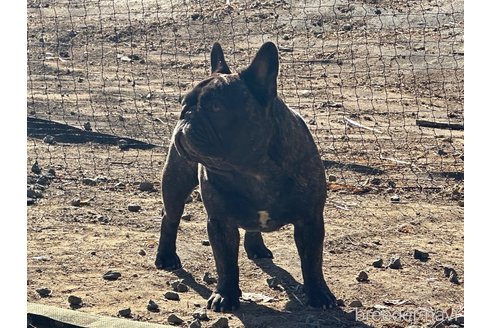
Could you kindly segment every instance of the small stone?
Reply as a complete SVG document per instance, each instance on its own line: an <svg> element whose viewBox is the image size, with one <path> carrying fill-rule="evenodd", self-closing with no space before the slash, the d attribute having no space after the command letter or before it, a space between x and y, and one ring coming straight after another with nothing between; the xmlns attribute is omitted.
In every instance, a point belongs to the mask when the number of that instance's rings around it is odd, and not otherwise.
<svg viewBox="0 0 492 328"><path fill-rule="evenodd" d="M209 272L205 272L202 280L208 284L210 284L217 283L217 279L211 276Z"/></svg>
<svg viewBox="0 0 492 328"><path fill-rule="evenodd" d="M381 15L382 13L382 11L380 9L376 9L375 12L376 15Z"/></svg>
<svg viewBox="0 0 492 328"><path fill-rule="evenodd" d="M204 246L210 246L210 241L208 240L202 240L201 244Z"/></svg>
<svg viewBox="0 0 492 328"><path fill-rule="evenodd" d="M35 199L29 198L27 198L27 204L28 206L36 204L35 203Z"/></svg>
<svg viewBox="0 0 492 328"><path fill-rule="evenodd" d="M35 162L33 165L32 164L31 171L36 174L40 174L41 172L41 168L40 168L38 163L36 160Z"/></svg>
<svg viewBox="0 0 492 328"><path fill-rule="evenodd" d="M345 305L345 303L343 299L337 299L337 306L344 307Z"/></svg>
<svg viewBox="0 0 492 328"><path fill-rule="evenodd" d="M454 269L450 267L444 267L443 270L445 277L449 278L452 272L456 273L455 269Z"/></svg>
<svg viewBox="0 0 492 328"><path fill-rule="evenodd" d="M348 31L352 30L352 25L350 24L344 24L342 28L343 28L344 31Z"/></svg>
<svg viewBox="0 0 492 328"><path fill-rule="evenodd" d="M149 310L151 312L159 312L159 308L158 304L153 301L154 300L149 300L149 302L147 306L147 310Z"/></svg>
<svg viewBox="0 0 492 328"><path fill-rule="evenodd" d="M118 140L117 144L121 151L122 150L127 150L129 149L129 145L127 140L123 139L119 139L121 140Z"/></svg>
<svg viewBox="0 0 492 328"><path fill-rule="evenodd" d="M380 185L382 182L383 181L379 178L374 177L374 179L373 177L370 181L370 184L375 185Z"/></svg>
<svg viewBox="0 0 492 328"><path fill-rule="evenodd" d="M50 178L54 178L56 176L56 172L54 168L50 168L48 171L47 176Z"/></svg>
<svg viewBox="0 0 492 328"><path fill-rule="evenodd" d="M399 257L392 257L390 260L390 264L388 266L389 268L394 269L401 269L402 267L401 261Z"/></svg>
<svg viewBox="0 0 492 328"><path fill-rule="evenodd" d="M267 278L266 281L269 287L269 288L274 289L278 289L280 284L280 280L276 277L270 277L272 278Z"/></svg>
<svg viewBox="0 0 492 328"><path fill-rule="evenodd" d="M182 216L181 219L185 221L191 221L192 215L190 214L186 214Z"/></svg>
<svg viewBox="0 0 492 328"><path fill-rule="evenodd" d="M144 181L139 184L139 190L142 191L153 191L155 190L152 182L146 181Z"/></svg>
<svg viewBox="0 0 492 328"><path fill-rule="evenodd" d="M391 202L395 203L400 201L400 196L398 195L393 195L393 197L392 195L390 199L391 201Z"/></svg>
<svg viewBox="0 0 492 328"><path fill-rule="evenodd" d="M128 210L131 212L137 212L141 210L141 206L137 204L129 204L128 206Z"/></svg>
<svg viewBox="0 0 492 328"><path fill-rule="evenodd" d="M46 186L50 181L48 177L44 175L40 176L36 181L36 183L41 185Z"/></svg>
<svg viewBox="0 0 492 328"><path fill-rule="evenodd" d="M79 297L74 295L70 295L68 298L68 301L71 306L80 306L82 303L82 299Z"/></svg>
<svg viewBox="0 0 492 328"><path fill-rule="evenodd" d="M210 326L213 328L225 328L229 327L228 323L228 319L224 317L221 317L215 322Z"/></svg>
<svg viewBox="0 0 492 328"><path fill-rule="evenodd" d="M171 324L175 325L179 325L183 323L185 321L174 314L172 314L168 317L167 321Z"/></svg>
<svg viewBox="0 0 492 328"><path fill-rule="evenodd" d="M110 219L109 218L105 216L99 215L97 218L98 221L102 224L108 224Z"/></svg>
<svg viewBox="0 0 492 328"><path fill-rule="evenodd" d="M93 186L97 185L97 181L96 179L88 178L83 178L82 181L83 184L86 185Z"/></svg>
<svg viewBox="0 0 492 328"><path fill-rule="evenodd" d="M44 143L52 145L56 143L54 137L50 135L46 135L43 139L43 141Z"/></svg>
<svg viewBox="0 0 492 328"><path fill-rule="evenodd" d="M118 311L118 315L122 317L130 317L131 315L131 309L129 308L125 308L123 309L122 309Z"/></svg>
<svg viewBox="0 0 492 328"><path fill-rule="evenodd" d="M360 300L355 300L353 301L347 306L352 307L361 307L363 306Z"/></svg>
<svg viewBox="0 0 492 328"><path fill-rule="evenodd" d="M174 291L179 292L187 292L189 289L190 288L181 281L183 280L177 280L170 283L170 284Z"/></svg>
<svg viewBox="0 0 492 328"><path fill-rule="evenodd" d="M72 206L79 207L81 206L81 200L79 198L76 198L72 199L70 203Z"/></svg>
<svg viewBox="0 0 492 328"><path fill-rule="evenodd" d="M138 254L142 256L145 256L146 255L146 251L144 249L140 249L139 253Z"/></svg>
<svg viewBox="0 0 492 328"><path fill-rule="evenodd" d="M373 267L380 268L384 267L383 266L383 261L382 259L378 259L376 260L372 263Z"/></svg>
<svg viewBox="0 0 492 328"><path fill-rule="evenodd" d="M169 291L165 293L164 296L166 299L171 300L179 301L180 299L179 294L176 294L178 293L171 291Z"/></svg>
<svg viewBox="0 0 492 328"><path fill-rule="evenodd" d="M417 259L421 261L427 261L429 258L429 253L416 249L414 249L414 255L413 255L415 259Z"/></svg>
<svg viewBox="0 0 492 328"><path fill-rule="evenodd" d="M199 320L200 319L196 319L192 321L188 327L189 328L201 328L201 324Z"/></svg>
<svg viewBox="0 0 492 328"><path fill-rule="evenodd" d="M42 198L42 194L38 191L31 189L27 189L27 197L30 198L35 199Z"/></svg>
<svg viewBox="0 0 492 328"><path fill-rule="evenodd" d="M91 123L90 122L86 122L83 124L84 130L88 131L92 131Z"/></svg>
<svg viewBox="0 0 492 328"><path fill-rule="evenodd" d="M366 282L370 279L368 279L368 274L364 271L360 271L357 277L356 278L357 281L362 282Z"/></svg>
<svg viewBox="0 0 492 328"><path fill-rule="evenodd" d="M52 290L48 288L43 287L43 288L36 289L36 291L40 296L44 298L44 297L48 297L51 296L52 292Z"/></svg>
<svg viewBox="0 0 492 328"><path fill-rule="evenodd" d="M331 182L335 182L337 181L337 177L335 175L331 174L329 175L328 176L328 181Z"/></svg>
<svg viewBox="0 0 492 328"><path fill-rule="evenodd" d="M454 284L460 284L457 272L454 270L452 271L451 272L449 277L449 281L453 283Z"/></svg>
<svg viewBox="0 0 492 328"><path fill-rule="evenodd" d="M206 309L199 309L192 313L193 318L203 321L207 321L211 319L208 317Z"/></svg>
<svg viewBox="0 0 492 328"><path fill-rule="evenodd" d="M107 280L112 281L119 279L121 277L121 273L114 271L111 270L109 271L103 275L103 279Z"/></svg>

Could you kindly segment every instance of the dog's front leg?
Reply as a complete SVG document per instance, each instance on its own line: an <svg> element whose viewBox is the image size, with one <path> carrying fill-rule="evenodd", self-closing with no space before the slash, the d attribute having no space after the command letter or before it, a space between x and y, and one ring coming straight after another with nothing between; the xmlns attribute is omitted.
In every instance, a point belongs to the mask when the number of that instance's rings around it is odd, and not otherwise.
<svg viewBox="0 0 492 328"><path fill-rule="evenodd" d="M238 264L239 234L237 226L228 220L221 220L222 218L209 217L207 228L209 238L215 260L218 277L217 289L208 300L207 308L217 312L226 312L236 310L240 305L239 299L241 295L241 291L239 287L239 269Z"/></svg>
<svg viewBox="0 0 492 328"><path fill-rule="evenodd" d="M294 224L294 235L296 244L301 261L301 265L304 283L304 290L308 298L308 305L315 307L328 308L336 307L336 299L327 286L322 271L322 260L324 233L324 223L322 217L315 219L302 221Z"/></svg>

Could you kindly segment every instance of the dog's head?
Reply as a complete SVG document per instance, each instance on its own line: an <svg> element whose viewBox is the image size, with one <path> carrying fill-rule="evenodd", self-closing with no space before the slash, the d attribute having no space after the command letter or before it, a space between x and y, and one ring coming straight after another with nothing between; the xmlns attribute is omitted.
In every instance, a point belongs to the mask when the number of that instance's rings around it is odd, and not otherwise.
<svg viewBox="0 0 492 328"><path fill-rule="evenodd" d="M174 143L179 153L184 157L203 164L210 169L220 171L231 171L258 160L267 150L267 146L272 134L272 122L271 107L277 96L277 78L279 66L277 47L269 41L260 48L250 65L241 72L233 74L226 63L222 49L218 43L214 44L211 53L211 76L197 84L183 99L181 116L174 133Z"/></svg>

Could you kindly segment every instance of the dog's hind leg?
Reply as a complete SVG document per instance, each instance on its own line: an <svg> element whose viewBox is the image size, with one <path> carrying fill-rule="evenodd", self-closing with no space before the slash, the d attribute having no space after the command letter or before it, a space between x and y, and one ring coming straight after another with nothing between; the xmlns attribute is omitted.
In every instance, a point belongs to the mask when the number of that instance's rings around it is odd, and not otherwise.
<svg viewBox="0 0 492 328"><path fill-rule="evenodd" d="M273 258L273 254L265 245L262 236L260 232L250 232L246 231L244 239L244 247L246 251L247 255L249 259L268 258Z"/></svg>
<svg viewBox="0 0 492 328"><path fill-rule="evenodd" d="M188 161L179 155L173 144L171 145L162 174L162 180L161 184L163 203L163 212L158 250L155 262L156 267L160 269L171 270L175 270L181 268L181 263L176 251L176 240L178 228L186 200L192 191L198 184L198 163Z"/></svg>

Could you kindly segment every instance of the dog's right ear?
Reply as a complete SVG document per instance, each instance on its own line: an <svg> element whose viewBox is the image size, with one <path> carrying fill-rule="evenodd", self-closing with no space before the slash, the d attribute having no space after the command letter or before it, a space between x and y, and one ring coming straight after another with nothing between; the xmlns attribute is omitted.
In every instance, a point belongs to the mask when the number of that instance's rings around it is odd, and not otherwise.
<svg viewBox="0 0 492 328"><path fill-rule="evenodd" d="M211 74L216 73L231 74L231 72L225 60L224 56L223 51L219 43L215 42L217 43L214 43L211 52Z"/></svg>

